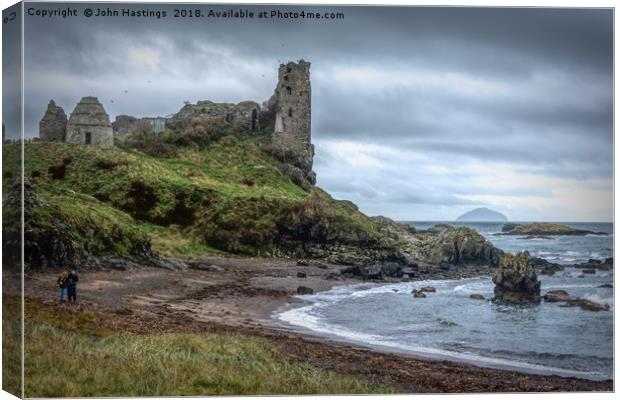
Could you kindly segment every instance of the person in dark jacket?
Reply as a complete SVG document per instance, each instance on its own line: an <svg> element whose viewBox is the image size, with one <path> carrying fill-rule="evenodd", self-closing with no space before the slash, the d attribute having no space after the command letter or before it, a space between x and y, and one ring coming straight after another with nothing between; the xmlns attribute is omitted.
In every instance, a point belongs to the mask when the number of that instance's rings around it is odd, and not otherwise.
<svg viewBox="0 0 620 400"><path fill-rule="evenodd" d="M60 302L62 303L66 301L67 295L67 289L68 271L63 271L60 275L57 280L59 287Z"/></svg>
<svg viewBox="0 0 620 400"><path fill-rule="evenodd" d="M78 276L75 270L72 270L68 275L67 280L68 298L69 304L73 303L75 306L77 299L77 288Z"/></svg>

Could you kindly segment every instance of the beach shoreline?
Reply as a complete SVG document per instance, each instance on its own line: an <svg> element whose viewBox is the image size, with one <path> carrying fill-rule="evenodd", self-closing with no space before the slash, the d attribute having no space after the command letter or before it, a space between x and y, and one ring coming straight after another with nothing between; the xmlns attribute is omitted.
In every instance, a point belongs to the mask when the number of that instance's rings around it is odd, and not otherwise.
<svg viewBox="0 0 620 400"><path fill-rule="evenodd" d="M465 392L612 391L613 380L598 381L552 375L533 374L516 371L478 366L460 361L441 360L375 348L290 327L274 318L274 314L283 308L303 305L303 301L295 297L299 286L311 288L315 293L328 290L338 286L365 283L357 279L341 277L336 280L324 278L339 271L338 266L321 264L298 265L295 261L283 259L210 256L200 258L196 268L183 271L146 267L141 269L81 272L78 296L79 306L70 312L89 312L101 316L102 325L112 325L117 330L140 334L164 332L230 332L264 338L275 346L289 359L306 362L317 367L359 377L395 387L407 393ZM57 301L56 276L59 271L43 271L25 274L25 297L52 308L64 308ZM4 274L4 295L19 295L16 275ZM438 279L450 279L446 276L440 277L423 276L415 280ZM484 271L471 271L472 276L485 275Z"/></svg>

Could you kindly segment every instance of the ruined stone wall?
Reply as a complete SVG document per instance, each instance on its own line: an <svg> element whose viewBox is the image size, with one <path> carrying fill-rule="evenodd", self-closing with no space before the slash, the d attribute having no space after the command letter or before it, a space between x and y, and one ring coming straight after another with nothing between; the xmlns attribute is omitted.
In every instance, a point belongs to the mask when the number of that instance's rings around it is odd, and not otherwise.
<svg viewBox="0 0 620 400"><path fill-rule="evenodd" d="M206 115L214 121L218 121L230 127L239 132L252 132L260 130L260 105L252 101L245 101L237 104L227 103L217 103L210 101L200 101L195 104L186 104L181 110L166 121L166 127L173 132L181 132L195 118Z"/></svg>
<svg viewBox="0 0 620 400"><path fill-rule="evenodd" d="M81 144L86 145L87 134L90 133L90 143L89 145L97 147L111 147L114 145L113 140L113 132L111 126L107 127L103 126L89 125L69 125L67 128L67 133L66 142L69 143Z"/></svg>
<svg viewBox="0 0 620 400"><path fill-rule="evenodd" d="M64 141L67 123L67 117L62 107L56 105L55 100L50 100L46 111L39 124L39 138L43 141L56 141L60 142Z"/></svg>
<svg viewBox="0 0 620 400"><path fill-rule="evenodd" d="M114 134L117 135L122 136L130 133L134 125L138 120L138 118L132 116L126 115L118 115L115 120L111 125L113 129Z"/></svg>
<svg viewBox="0 0 620 400"><path fill-rule="evenodd" d="M136 133L136 131L141 129L141 122L150 124L151 132L160 133L164 131L166 122L166 118L162 117L148 117L138 118L127 115L120 115L115 118L111 125L113 129L114 135L121 136L129 134Z"/></svg>

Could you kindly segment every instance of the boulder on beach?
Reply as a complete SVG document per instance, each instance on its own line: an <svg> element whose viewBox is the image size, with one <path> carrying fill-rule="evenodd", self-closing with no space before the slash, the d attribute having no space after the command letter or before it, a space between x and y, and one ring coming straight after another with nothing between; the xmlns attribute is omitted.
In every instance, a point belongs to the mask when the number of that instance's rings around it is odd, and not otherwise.
<svg viewBox="0 0 620 400"><path fill-rule="evenodd" d="M370 265L357 265L345 268L341 274L347 277L361 278L367 280L383 280L385 277L400 278L404 277L403 267L397 263L387 262L386 263Z"/></svg>
<svg viewBox="0 0 620 400"><path fill-rule="evenodd" d="M510 254L506 254L501 257L499 268L492 280L495 284L493 301L500 303L536 303L540 302L540 282L538 279L533 266L529 260L529 254L526 252L520 252L514 255Z"/></svg>
<svg viewBox="0 0 620 400"><path fill-rule="evenodd" d="M569 295L566 291L562 290L552 290L547 292L544 296L545 303L546 302L557 302L568 301L571 299Z"/></svg>
<svg viewBox="0 0 620 400"><path fill-rule="evenodd" d="M426 295L423 291L414 289L411 293L412 293L414 298L425 298L426 296Z"/></svg>
<svg viewBox="0 0 620 400"><path fill-rule="evenodd" d="M600 288L613 288L613 284L612 284L606 283L608 284L603 284L597 287Z"/></svg>
<svg viewBox="0 0 620 400"><path fill-rule="evenodd" d="M338 280L342 279L342 275L338 272L331 272L327 274L324 277L325 280Z"/></svg>
<svg viewBox="0 0 620 400"><path fill-rule="evenodd" d="M314 294L314 290L311 288L303 286L299 286L297 289L297 294L302 295L309 295Z"/></svg>
<svg viewBox="0 0 620 400"><path fill-rule="evenodd" d="M486 299L483 295L476 293L475 293L468 296L472 299L479 300L486 300Z"/></svg>
<svg viewBox="0 0 620 400"><path fill-rule="evenodd" d="M425 286L427 287L423 287L419 290L422 292L425 292L432 293L436 292L436 288L429 286Z"/></svg>

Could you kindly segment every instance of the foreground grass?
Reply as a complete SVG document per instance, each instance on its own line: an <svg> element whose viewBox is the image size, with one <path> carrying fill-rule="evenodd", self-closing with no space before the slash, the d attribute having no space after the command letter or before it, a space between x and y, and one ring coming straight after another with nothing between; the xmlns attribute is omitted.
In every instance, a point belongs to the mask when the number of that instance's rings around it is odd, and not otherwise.
<svg viewBox="0 0 620 400"><path fill-rule="evenodd" d="M3 296L2 308L3 312L2 349L2 390L19 397L21 396L21 322L20 317L21 309L19 301L12 299L8 299ZM10 325L10 329L6 328Z"/></svg>
<svg viewBox="0 0 620 400"><path fill-rule="evenodd" d="M393 389L317 368L304 363L287 361L280 352L263 339L239 335L199 334L160 334L138 335L103 330L95 333L90 316L70 316L68 322L53 322L64 317L35 303L27 303L25 378L25 396L30 397L143 396L200 395L225 395L391 393ZM19 329L18 320L10 317L3 320L3 328L8 336ZM17 355L9 353L3 361L14 362ZM86 324L85 329L77 325Z"/></svg>

